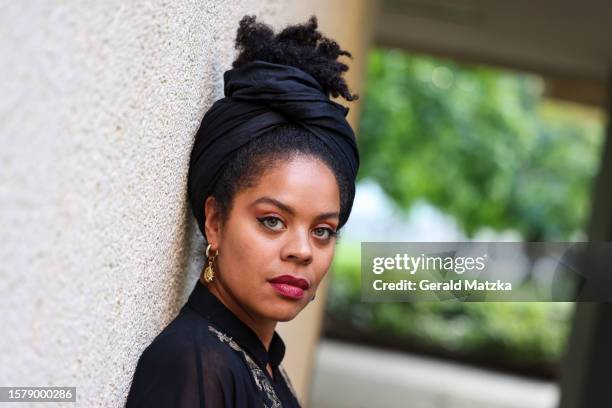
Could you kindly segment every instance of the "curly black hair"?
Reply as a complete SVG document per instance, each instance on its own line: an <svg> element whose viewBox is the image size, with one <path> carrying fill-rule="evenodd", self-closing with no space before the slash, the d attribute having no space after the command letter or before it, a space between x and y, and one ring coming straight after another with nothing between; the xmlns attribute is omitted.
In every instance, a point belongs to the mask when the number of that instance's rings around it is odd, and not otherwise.
<svg viewBox="0 0 612 408"><path fill-rule="evenodd" d="M327 96L331 94L334 98L341 96L348 101L358 100L358 94L351 94L342 74L350 68L336 59L342 55L352 58L351 53L341 49L336 42L324 36L317 30L318 24L316 16L311 16L307 23L288 26L276 35L271 27L263 23L256 21L256 16L245 15L240 21L234 48L241 51L232 66L237 68L253 60L260 60L297 67L313 76L322 87Z"/></svg>
<svg viewBox="0 0 612 408"><path fill-rule="evenodd" d="M232 66L237 68L251 61L258 60L297 67L313 76L319 82L327 96L341 96L351 102L359 97L350 93L342 74L348 70L348 66L336 60L341 54L353 58L350 53L341 49L336 42L325 37L317 30L317 20L314 15L304 24L290 25L276 35L268 25L256 21L256 17L247 15L241 18L234 47L240 51ZM270 131L239 149L229 158L212 190L211 194L215 199L222 222L226 221L230 213L235 195L243 189L254 186L259 178L267 171L274 168L282 162L299 156L312 158L325 164L335 175L339 190L341 219L349 211L355 192L354 182L348 180L341 170L338 160L324 144L305 129L294 123L287 123Z"/></svg>

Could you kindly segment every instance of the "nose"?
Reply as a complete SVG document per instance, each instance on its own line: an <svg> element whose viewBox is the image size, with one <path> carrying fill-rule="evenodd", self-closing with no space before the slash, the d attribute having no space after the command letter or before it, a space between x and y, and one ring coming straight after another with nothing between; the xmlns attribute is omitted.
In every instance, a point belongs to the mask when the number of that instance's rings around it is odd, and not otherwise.
<svg viewBox="0 0 612 408"><path fill-rule="evenodd" d="M282 259L306 265L311 264L313 254L308 231L304 231L300 229L294 231L291 235L283 248Z"/></svg>

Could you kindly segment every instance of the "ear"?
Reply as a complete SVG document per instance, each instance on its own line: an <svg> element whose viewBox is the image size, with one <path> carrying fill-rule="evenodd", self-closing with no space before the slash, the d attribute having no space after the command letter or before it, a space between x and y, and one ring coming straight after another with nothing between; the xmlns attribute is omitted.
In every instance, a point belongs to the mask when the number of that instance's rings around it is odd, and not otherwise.
<svg viewBox="0 0 612 408"><path fill-rule="evenodd" d="M217 209L217 203L214 197L210 196L206 200L204 207L205 217L205 230L208 243L212 244L212 249L218 249L220 241L221 235L221 228L220 215Z"/></svg>

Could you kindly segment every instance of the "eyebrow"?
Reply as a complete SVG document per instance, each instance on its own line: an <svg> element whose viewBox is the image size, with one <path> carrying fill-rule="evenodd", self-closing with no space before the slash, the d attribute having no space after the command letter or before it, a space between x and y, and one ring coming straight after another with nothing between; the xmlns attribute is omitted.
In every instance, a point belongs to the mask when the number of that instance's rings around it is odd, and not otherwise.
<svg viewBox="0 0 612 408"><path fill-rule="evenodd" d="M296 211L289 205L285 204L278 200L271 197L266 196L262 196L251 203L250 206L254 206L260 203L266 203L271 204L277 207L293 216L295 215ZM326 212L318 215L315 219L339 218L339 212Z"/></svg>

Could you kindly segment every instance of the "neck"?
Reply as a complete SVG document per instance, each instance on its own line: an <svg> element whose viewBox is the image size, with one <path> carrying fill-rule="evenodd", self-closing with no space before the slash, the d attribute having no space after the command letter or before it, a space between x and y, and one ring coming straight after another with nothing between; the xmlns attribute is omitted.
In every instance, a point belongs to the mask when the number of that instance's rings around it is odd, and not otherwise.
<svg viewBox="0 0 612 408"><path fill-rule="evenodd" d="M240 304L230 292L221 284L216 280L206 285L210 292L214 295L239 319L254 331L266 350L268 350L272 339L277 322L273 320L262 318L255 315Z"/></svg>

